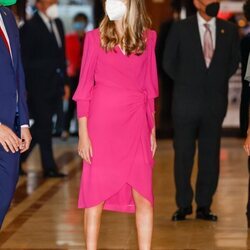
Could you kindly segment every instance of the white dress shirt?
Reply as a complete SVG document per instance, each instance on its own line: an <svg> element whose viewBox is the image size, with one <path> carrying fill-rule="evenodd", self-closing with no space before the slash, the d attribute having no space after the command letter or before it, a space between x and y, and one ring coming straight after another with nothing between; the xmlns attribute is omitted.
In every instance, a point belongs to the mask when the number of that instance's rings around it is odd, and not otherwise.
<svg viewBox="0 0 250 250"><path fill-rule="evenodd" d="M56 25L54 20L50 20L45 14L39 11L38 12L38 13L42 19L49 31L51 32L51 26L52 23L52 27L54 35L55 35L58 46L59 47L61 48L62 47L62 43L59 32ZM50 25L50 21L51 23Z"/></svg>
<svg viewBox="0 0 250 250"><path fill-rule="evenodd" d="M12 59L12 52L9 39L8 34L5 27L3 19L1 13L0 15L0 26L4 34L8 44L10 50L11 56ZM29 127L29 125L25 124L23 125L20 126L22 127ZM18 101L18 92L17 94L17 103ZM0 124L1 126L1 121Z"/></svg>
<svg viewBox="0 0 250 250"><path fill-rule="evenodd" d="M197 14L198 24L200 36L202 47L203 49L204 47L204 36L206 29L204 25L205 24L209 24L209 27L211 31L213 44L213 48L215 49L216 43L216 18L214 17L209 21L204 20L199 13L198 11Z"/></svg>

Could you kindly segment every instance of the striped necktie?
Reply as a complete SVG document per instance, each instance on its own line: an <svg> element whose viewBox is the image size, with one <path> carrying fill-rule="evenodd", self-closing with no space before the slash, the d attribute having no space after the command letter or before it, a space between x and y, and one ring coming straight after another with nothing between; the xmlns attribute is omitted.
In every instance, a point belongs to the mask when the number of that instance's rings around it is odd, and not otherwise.
<svg viewBox="0 0 250 250"><path fill-rule="evenodd" d="M8 51L11 56L11 53L9 45L5 35L4 34L3 30L2 30L0 26L0 36L3 41L5 45L7 50L8 50Z"/></svg>
<svg viewBox="0 0 250 250"><path fill-rule="evenodd" d="M211 31L210 26L207 22L206 24L204 24L206 31L205 29L204 38L204 46L203 51L206 64L207 68L209 67L212 60L213 55L214 53L213 42L212 35Z"/></svg>

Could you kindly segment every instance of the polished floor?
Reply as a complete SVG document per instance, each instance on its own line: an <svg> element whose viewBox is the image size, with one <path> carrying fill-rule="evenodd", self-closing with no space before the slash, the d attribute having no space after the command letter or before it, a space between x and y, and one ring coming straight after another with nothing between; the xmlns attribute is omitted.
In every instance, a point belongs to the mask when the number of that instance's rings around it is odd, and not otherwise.
<svg viewBox="0 0 250 250"><path fill-rule="evenodd" d="M154 171L155 211L155 227L153 237L153 249L158 250L237 250L250 249L250 231L248 231L245 215L245 208L247 197L248 174L246 163L247 158L242 149L242 140L236 139L223 139L221 154L221 176L217 194L214 200L213 211L218 214L220 220L216 223L206 222L196 220L191 216L188 221L173 223L170 218L175 209L173 173L173 153L171 141L163 140L158 142L158 149ZM7 250L79 250L84 249L82 222L83 218L82 211L77 209L77 200L81 167L81 162L76 153L76 139L72 139L66 143L62 143L58 138L55 142L55 150L57 161L62 171L69 174L68 178L64 180L53 179L45 180L41 177L40 162L37 148L25 166L29 172L28 177L21 177L17 189L15 198L0 235L0 249ZM133 215L104 212L100 236L99 249L114 250L137 249ZM197 172L194 171L194 179Z"/></svg>

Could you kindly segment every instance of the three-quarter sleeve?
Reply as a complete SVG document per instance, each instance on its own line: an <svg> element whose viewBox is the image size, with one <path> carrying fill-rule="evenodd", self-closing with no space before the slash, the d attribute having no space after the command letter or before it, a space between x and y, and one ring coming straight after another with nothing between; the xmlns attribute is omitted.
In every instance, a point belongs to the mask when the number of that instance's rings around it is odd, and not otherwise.
<svg viewBox="0 0 250 250"><path fill-rule="evenodd" d="M157 68L155 51L157 35L155 31L150 31L148 35L148 65L146 77L146 87L148 99L147 116L148 116L149 124L151 128L154 126L154 118L153 114L155 111L155 98L159 96L158 81Z"/></svg>
<svg viewBox="0 0 250 250"><path fill-rule="evenodd" d="M92 93L95 81L95 70L97 59L97 51L98 49L96 45L97 43L95 36L95 31L91 31L91 32L86 33L84 44L83 54L81 68L79 83L75 93L72 100L76 101L77 105L77 117L79 118L84 117L88 117L89 109L90 102L92 97Z"/></svg>
<svg viewBox="0 0 250 250"><path fill-rule="evenodd" d="M148 41L148 67L146 79L146 87L148 95L148 101L150 108L150 109L153 113L155 109L154 106L154 100L157 96L158 98L158 78L157 71L156 58L155 51L157 35L155 31L150 31Z"/></svg>

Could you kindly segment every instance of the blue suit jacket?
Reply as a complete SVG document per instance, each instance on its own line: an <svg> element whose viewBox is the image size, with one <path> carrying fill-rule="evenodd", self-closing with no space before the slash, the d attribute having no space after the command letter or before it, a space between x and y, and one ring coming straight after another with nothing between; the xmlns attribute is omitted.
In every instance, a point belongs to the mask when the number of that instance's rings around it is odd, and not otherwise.
<svg viewBox="0 0 250 250"><path fill-rule="evenodd" d="M20 121L20 125L29 124L28 111L26 100L26 96L25 79L22 66L21 57L19 37L19 31L17 27L15 19L12 13L9 9L4 7L0 7L0 12L4 22L8 35L12 52L13 58L13 63L8 51L2 39L0 39L0 122L5 125L9 126L10 128L14 128L15 114L18 109ZM18 104L17 101L16 94L18 92Z"/></svg>

